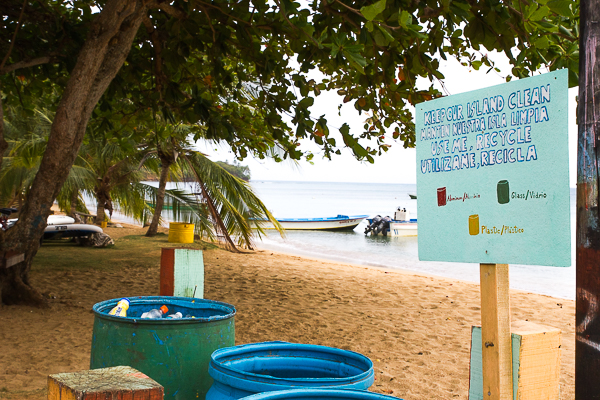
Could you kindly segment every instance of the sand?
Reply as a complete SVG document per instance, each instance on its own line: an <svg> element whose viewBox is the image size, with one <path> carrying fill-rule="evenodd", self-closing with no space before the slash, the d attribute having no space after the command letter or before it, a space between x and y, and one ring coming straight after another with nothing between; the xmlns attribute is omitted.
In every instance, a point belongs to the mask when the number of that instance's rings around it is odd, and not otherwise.
<svg viewBox="0 0 600 400"><path fill-rule="evenodd" d="M479 285L454 280L304 258L265 251L236 254L213 248L204 252L206 281L205 298L228 302L236 306L236 344L276 340L332 346L355 351L370 357L375 364L376 380L370 390L407 399L468 399L470 336L471 326L480 324ZM22 306L0 307L0 399L44 399L47 374L88 369L93 320L92 305L99 301L123 296L156 295L159 291L159 260L142 265L132 259L132 266L126 270L71 269L46 271L37 267L32 273L33 284L50 298L50 308L45 310ZM561 399L574 399L574 301L511 290L511 318L530 321L562 329ZM106 228L118 247L121 236L144 233L142 229Z"/></svg>

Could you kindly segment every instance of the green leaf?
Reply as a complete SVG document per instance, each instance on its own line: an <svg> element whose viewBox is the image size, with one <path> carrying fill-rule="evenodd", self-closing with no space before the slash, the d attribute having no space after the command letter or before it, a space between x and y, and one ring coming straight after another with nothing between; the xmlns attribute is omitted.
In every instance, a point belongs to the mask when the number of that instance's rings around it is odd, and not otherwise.
<svg viewBox="0 0 600 400"><path fill-rule="evenodd" d="M314 98L310 97L307 97L298 103L298 108L301 109L306 109L314 104Z"/></svg>
<svg viewBox="0 0 600 400"><path fill-rule="evenodd" d="M534 21L538 21L542 19L548 15L550 11L550 9L546 6L542 6L534 12L533 13L529 18L530 20Z"/></svg>
<svg viewBox="0 0 600 400"><path fill-rule="evenodd" d="M559 27L558 25L558 31L568 36L569 37L574 39L575 37L572 33L571 31L564 27L565 26L560 25Z"/></svg>
<svg viewBox="0 0 600 400"><path fill-rule="evenodd" d="M558 28L557 26L553 24L546 21L535 21L534 24L535 24L546 31L551 32L556 32Z"/></svg>
<svg viewBox="0 0 600 400"><path fill-rule="evenodd" d="M375 31L373 34L373 38L378 46L383 47L387 46L389 43L389 42L380 31Z"/></svg>
<svg viewBox="0 0 600 400"><path fill-rule="evenodd" d="M399 25L405 28L406 28L408 24L412 24L412 15L405 10L401 10L403 11L399 14L398 19Z"/></svg>
<svg viewBox="0 0 600 400"><path fill-rule="evenodd" d="M378 15L385 10L386 4L386 0L380 0L375 3L369 6L365 6L360 9L361 12L364 17L369 21L373 21L377 16Z"/></svg>
<svg viewBox="0 0 600 400"><path fill-rule="evenodd" d="M344 135L349 135L350 126L346 123L344 123L339 129L340 132Z"/></svg>
<svg viewBox="0 0 600 400"><path fill-rule="evenodd" d="M549 48L549 44L547 36L544 36L539 38L534 41L534 46L538 48L545 49Z"/></svg>
<svg viewBox="0 0 600 400"><path fill-rule="evenodd" d="M365 73L364 68L367 64L367 63L364 57L359 53L344 51L343 53L350 63L355 67L363 74Z"/></svg>
<svg viewBox="0 0 600 400"><path fill-rule="evenodd" d="M386 28L378 25L378 27L381 32L387 41L388 42L386 45L390 43L395 41L395 38L390 34Z"/></svg>
<svg viewBox="0 0 600 400"><path fill-rule="evenodd" d="M547 3L548 8L554 12L562 16L568 17L572 17L573 13L571 7L574 1L570 0L552 0Z"/></svg>

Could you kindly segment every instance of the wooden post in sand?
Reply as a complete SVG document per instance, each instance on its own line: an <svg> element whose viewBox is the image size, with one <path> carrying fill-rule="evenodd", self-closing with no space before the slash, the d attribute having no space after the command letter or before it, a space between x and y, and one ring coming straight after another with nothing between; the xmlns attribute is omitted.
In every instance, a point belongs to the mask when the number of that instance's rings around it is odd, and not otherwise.
<svg viewBox="0 0 600 400"><path fill-rule="evenodd" d="M202 299L204 292L204 271L203 254L201 250L185 248L162 248L161 257L160 282L160 295L165 296L172 296L193 297Z"/></svg>
<svg viewBox="0 0 600 400"><path fill-rule="evenodd" d="M103 399L126 400L162 400L164 396L164 388L160 384L134 368L127 366L112 367L68 373L61 373L48 376L48 400L94 400Z"/></svg>
<svg viewBox="0 0 600 400"><path fill-rule="evenodd" d="M580 36L578 126L577 199L576 258L576 318L575 377L575 399L580 400L590 400L600 398L600 310L600 235L598 227L600 222L598 188L600 155L598 151L598 133L600 129L599 109L600 97L600 64L597 57L600 52L600 28L598 22L600 18L600 2L596 0L582 0L580 11Z"/></svg>
<svg viewBox="0 0 600 400"><path fill-rule="evenodd" d="M483 395L484 400L509 400L513 398L512 372L512 347L510 325L509 281L508 264L480 264L481 315L482 329L482 351Z"/></svg>

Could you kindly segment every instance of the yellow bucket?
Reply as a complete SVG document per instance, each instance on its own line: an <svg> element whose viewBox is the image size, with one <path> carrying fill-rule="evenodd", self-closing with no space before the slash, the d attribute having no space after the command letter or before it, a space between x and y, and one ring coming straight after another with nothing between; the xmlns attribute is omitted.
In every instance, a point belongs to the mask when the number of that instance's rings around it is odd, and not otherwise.
<svg viewBox="0 0 600 400"><path fill-rule="evenodd" d="M194 243L194 231L195 225L193 224L186 223L170 222L169 227L168 242L177 243Z"/></svg>
<svg viewBox="0 0 600 400"><path fill-rule="evenodd" d="M107 221L101 221L100 226L100 227L104 229L105 228L107 228Z"/></svg>

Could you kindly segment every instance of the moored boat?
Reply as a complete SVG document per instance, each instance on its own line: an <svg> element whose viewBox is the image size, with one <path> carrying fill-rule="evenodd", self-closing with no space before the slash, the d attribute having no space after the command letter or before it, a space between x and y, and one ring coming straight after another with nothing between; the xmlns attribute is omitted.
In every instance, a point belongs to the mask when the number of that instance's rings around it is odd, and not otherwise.
<svg viewBox="0 0 600 400"><path fill-rule="evenodd" d="M103 229L95 225L83 224L66 224L62 225L50 225L45 228L43 236L43 240L52 240L66 238L83 237L87 237L95 233L103 233Z"/></svg>
<svg viewBox="0 0 600 400"><path fill-rule="evenodd" d="M74 224L75 220L71 217L63 215L50 215L47 219L47 224L48 226L53 225L63 225ZM9 228L13 226L18 220L18 218L14 218L16 219L8 219L7 221L7 225Z"/></svg>
<svg viewBox="0 0 600 400"><path fill-rule="evenodd" d="M394 214L394 220L388 216L383 218L379 215L371 218L366 218L369 224L365 230L365 235L370 233L373 237L380 233L384 236L417 236L418 232L417 223L417 219L410 219L408 211L399 207Z"/></svg>
<svg viewBox="0 0 600 400"><path fill-rule="evenodd" d="M363 220L369 216L367 215L359 215L353 216L339 215L335 217L325 218L277 218L277 220L284 229L289 230L352 230ZM275 229L272 223L268 221L259 221L260 224L263 229Z"/></svg>
<svg viewBox="0 0 600 400"><path fill-rule="evenodd" d="M391 221L389 228L389 236L417 236L418 232L417 225L417 219L411 219L407 221Z"/></svg>

